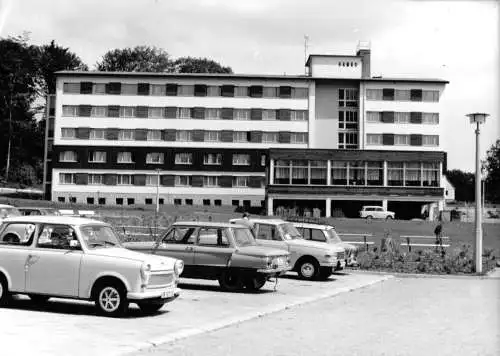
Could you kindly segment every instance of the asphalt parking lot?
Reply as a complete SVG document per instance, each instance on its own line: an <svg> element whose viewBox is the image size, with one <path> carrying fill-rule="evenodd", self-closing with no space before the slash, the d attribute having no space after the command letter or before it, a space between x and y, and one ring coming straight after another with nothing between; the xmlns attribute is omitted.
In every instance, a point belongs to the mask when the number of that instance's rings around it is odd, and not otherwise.
<svg viewBox="0 0 500 356"><path fill-rule="evenodd" d="M175 301L165 306L155 315L145 316L133 305L127 317L122 319L115 319L97 316L92 303L58 299L51 299L45 306L37 307L26 297L20 296L9 307L0 309L0 329L2 354L31 355L103 355L121 355L208 331L216 330L237 323L306 303L369 286L391 278L392 276L380 275L342 273L333 275L328 281L311 282L299 280L292 274L280 279L275 292L273 283L268 282L259 293L229 293L220 291L217 282L185 279L181 285L182 295Z"/></svg>

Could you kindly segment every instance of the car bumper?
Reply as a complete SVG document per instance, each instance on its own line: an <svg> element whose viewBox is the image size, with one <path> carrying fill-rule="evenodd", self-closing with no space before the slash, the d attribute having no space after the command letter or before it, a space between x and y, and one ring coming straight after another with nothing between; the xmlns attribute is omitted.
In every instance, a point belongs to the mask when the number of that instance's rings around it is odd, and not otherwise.
<svg viewBox="0 0 500 356"><path fill-rule="evenodd" d="M174 287L164 288L156 290L147 290L143 292L131 292L127 293L127 298L132 301L141 301L154 300L166 302L171 301L179 297L180 293L180 288Z"/></svg>
<svg viewBox="0 0 500 356"><path fill-rule="evenodd" d="M274 277L283 275L287 272L292 270L292 267L290 266L285 268L267 269L260 269L256 271L257 273L262 274L268 277Z"/></svg>
<svg viewBox="0 0 500 356"><path fill-rule="evenodd" d="M335 270L344 268L346 264L346 261L344 260L335 260L337 261L325 262L320 263L320 267L331 267L335 269Z"/></svg>

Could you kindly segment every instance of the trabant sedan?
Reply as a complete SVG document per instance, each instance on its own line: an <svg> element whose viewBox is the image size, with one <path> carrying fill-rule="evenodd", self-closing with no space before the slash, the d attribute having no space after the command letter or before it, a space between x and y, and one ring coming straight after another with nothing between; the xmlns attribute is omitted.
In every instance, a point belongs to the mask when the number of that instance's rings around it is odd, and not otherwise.
<svg viewBox="0 0 500 356"><path fill-rule="evenodd" d="M134 302L146 313L156 312L166 303L179 297L178 278L183 270L183 261L170 258L147 255L131 251L122 247L117 235L111 226L99 221L82 218L55 216L23 216L5 219L0 226L0 305L6 305L13 294L26 294L36 303L44 303L51 297L80 299L94 301L99 313L108 316L122 316L127 310L130 302Z"/></svg>
<svg viewBox="0 0 500 356"><path fill-rule="evenodd" d="M136 251L172 257L184 261L185 265L184 271L181 277L208 279L217 279L222 289L229 291L235 291L243 289L254 291L261 289L269 279L285 274L290 268L290 256L288 252L257 245L250 230L246 227L227 223L207 222L176 222L155 242L131 242L123 244L128 248Z"/></svg>

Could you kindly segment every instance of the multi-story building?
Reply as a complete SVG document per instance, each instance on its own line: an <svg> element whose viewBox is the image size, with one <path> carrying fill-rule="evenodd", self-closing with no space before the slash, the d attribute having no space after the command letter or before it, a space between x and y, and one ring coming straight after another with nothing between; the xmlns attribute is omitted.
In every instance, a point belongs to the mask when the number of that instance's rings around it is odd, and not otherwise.
<svg viewBox="0 0 500 356"><path fill-rule="evenodd" d="M362 203L373 202L406 211L440 206L444 200L442 176L447 157L441 148L440 97L447 82L442 80L379 78L370 77L370 49L360 48L355 56L311 55L307 61L308 75L286 76L211 74L127 73L99 72L58 72L53 122L48 131L48 161L47 190L54 201L114 205L155 204L157 193L161 204L266 206L270 215L280 207L317 207L328 217L337 208L351 215Z"/></svg>

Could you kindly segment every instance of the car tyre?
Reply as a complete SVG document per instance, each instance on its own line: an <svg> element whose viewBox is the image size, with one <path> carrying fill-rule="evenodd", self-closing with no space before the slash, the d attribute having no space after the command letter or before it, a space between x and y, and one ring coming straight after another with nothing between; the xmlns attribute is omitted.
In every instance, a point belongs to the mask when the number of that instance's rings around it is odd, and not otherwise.
<svg viewBox="0 0 500 356"><path fill-rule="evenodd" d="M386 218L386 220L393 220L393 217L390 215L389 214Z"/></svg>
<svg viewBox="0 0 500 356"><path fill-rule="evenodd" d="M333 273L333 269L330 267L321 267L319 273L319 279L322 280L327 280Z"/></svg>
<svg viewBox="0 0 500 356"><path fill-rule="evenodd" d="M47 302L50 298L49 296L41 295L30 294L29 297L33 303L38 304L43 304Z"/></svg>
<svg viewBox="0 0 500 356"><path fill-rule="evenodd" d="M223 290L232 292L237 291L242 289L244 285L241 276L233 272L229 271L225 271L219 276L218 280L220 285Z"/></svg>
<svg viewBox="0 0 500 356"><path fill-rule="evenodd" d="M247 290L252 291L257 291L261 289L265 284L267 280L268 279L264 276L252 276L244 279L244 284Z"/></svg>
<svg viewBox="0 0 500 356"><path fill-rule="evenodd" d="M371 215L367 215L369 216L366 216L366 220L370 221L370 219L371 221L373 217Z"/></svg>
<svg viewBox="0 0 500 356"><path fill-rule="evenodd" d="M11 299L11 295L8 289L7 281L3 275L0 275L0 307L7 305L9 303Z"/></svg>
<svg viewBox="0 0 500 356"><path fill-rule="evenodd" d="M99 286L95 295L95 303L98 313L101 315L113 317L118 317L123 316L128 308L129 302L126 296L126 292L124 288L117 283L107 282L109 283L104 283Z"/></svg>
<svg viewBox="0 0 500 356"><path fill-rule="evenodd" d="M165 304L166 303L161 302L161 303L141 302L139 303L137 303L139 307L144 314L153 314L159 311Z"/></svg>
<svg viewBox="0 0 500 356"><path fill-rule="evenodd" d="M309 280L313 280L317 279L318 276L320 271L320 267L318 262L315 259L309 258L301 261L298 266L297 270L298 274L301 279Z"/></svg>

